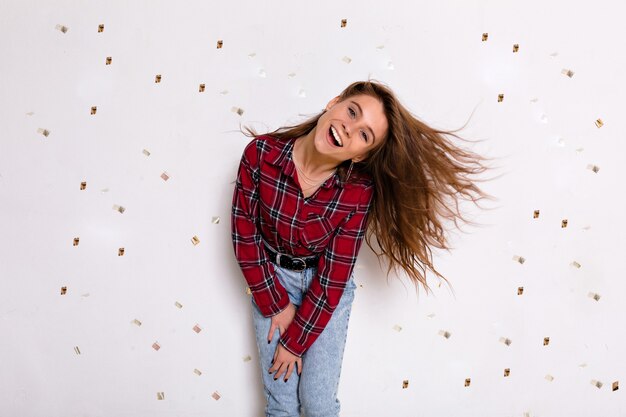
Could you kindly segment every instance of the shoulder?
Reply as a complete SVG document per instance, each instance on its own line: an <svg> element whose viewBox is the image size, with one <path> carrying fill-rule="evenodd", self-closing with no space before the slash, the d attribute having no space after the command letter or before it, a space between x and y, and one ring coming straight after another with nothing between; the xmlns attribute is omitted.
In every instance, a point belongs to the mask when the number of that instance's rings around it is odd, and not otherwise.
<svg viewBox="0 0 626 417"><path fill-rule="evenodd" d="M367 189L371 189L374 187L374 183L373 176L366 172L361 172L353 171L351 174L349 179L345 186L357 190L363 191Z"/></svg>
<svg viewBox="0 0 626 417"><path fill-rule="evenodd" d="M250 159L258 160L261 159L265 160L269 159L273 160L277 155L281 153L287 144L287 141L279 139L269 134L263 134L253 138L246 146L243 153Z"/></svg>
<svg viewBox="0 0 626 417"><path fill-rule="evenodd" d="M375 188L375 184L371 175L367 173L361 172L357 174L353 171L349 181L344 186L345 191L354 205L361 207L369 207L374 197Z"/></svg>

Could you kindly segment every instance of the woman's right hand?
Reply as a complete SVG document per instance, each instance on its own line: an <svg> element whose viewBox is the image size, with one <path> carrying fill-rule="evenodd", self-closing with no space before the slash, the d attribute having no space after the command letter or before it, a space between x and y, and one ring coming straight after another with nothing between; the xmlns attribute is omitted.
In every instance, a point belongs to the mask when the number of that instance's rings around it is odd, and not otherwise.
<svg viewBox="0 0 626 417"><path fill-rule="evenodd" d="M284 310L277 314L271 317L271 324L270 329L268 335L268 345L271 341L274 333L277 328L281 337L295 317L296 311L295 305L290 302Z"/></svg>

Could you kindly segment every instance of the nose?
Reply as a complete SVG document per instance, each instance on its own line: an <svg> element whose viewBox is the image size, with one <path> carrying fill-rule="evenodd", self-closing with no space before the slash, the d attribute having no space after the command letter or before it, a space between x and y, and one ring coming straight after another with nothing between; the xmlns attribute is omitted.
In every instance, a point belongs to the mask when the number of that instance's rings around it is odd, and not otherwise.
<svg viewBox="0 0 626 417"><path fill-rule="evenodd" d="M343 126L344 133L346 137L351 137L350 131L351 133L351 129L352 128L348 129L346 124L345 123L341 126Z"/></svg>

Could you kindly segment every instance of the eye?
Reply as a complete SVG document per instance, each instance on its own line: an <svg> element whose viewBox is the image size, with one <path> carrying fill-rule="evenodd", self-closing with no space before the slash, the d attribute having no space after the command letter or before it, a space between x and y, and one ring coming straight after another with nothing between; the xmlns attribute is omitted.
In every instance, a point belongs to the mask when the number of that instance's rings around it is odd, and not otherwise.
<svg viewBox="0 0 626 417"><path fill-rule="evenodd" d="M352 115L356 115L356 111L355 113L354 111L350 106L348 109L350 114ZM365 134L362 136L365 141L367 142L367 133L363 132L361 132Z"/></svg>

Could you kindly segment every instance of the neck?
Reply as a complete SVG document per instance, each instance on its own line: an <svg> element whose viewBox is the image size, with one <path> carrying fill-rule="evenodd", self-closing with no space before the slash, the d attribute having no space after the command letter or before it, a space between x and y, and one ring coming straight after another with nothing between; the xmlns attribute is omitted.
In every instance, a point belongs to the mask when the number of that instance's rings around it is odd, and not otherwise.
<svg viewBox="0 0 626 417"><path fill-rule="evenodd" d="M301 169L307 173L307 175L313 178L322 177L328 174L336 168L339 164L336 160L330 158L318 152L314 142L316 129L313 129L310 133L295 140L293 151L296 155L296 159Z"/></svg>

